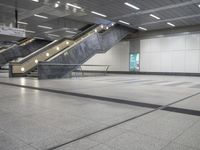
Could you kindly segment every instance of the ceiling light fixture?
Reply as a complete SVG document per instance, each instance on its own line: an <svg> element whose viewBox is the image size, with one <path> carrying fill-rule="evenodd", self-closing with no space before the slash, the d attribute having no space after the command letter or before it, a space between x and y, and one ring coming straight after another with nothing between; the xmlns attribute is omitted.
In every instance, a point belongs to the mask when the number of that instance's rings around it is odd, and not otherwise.
<svg viewBox="0 0 200 150"><path fill-rule="evenodd" d="M150 16L158 20L160 20L160 18L152 14L150 14Z"/></svg>
<svg viewBox="0 0 200 150"><path fill-rule="evenodd" d="M130 23L120 20L119 21L119 22L127 25L130 25Z"/></svg>
<svg viewBox="0 0 200 150"><path fill-rule="evenodd" d="M124 3L124 4L136 10L140 10L140 8L127 2Z"/></svg>
<svg viewBox="0 0 200 150"><path fill-rule="evenodd" d="M137 27L142 30L147 31L147 29L142 27Z"/></svg>
<svg viewBox="0 0 200 150"><path fill-rule="evenodd" d="M46 38L39 37L35 37L33 38L44 40Z"/></svg>
<svg viewBox="0 0 200 150"><path fill-rule="evenodd" d="M43 18L44 19L48 19L48 17L47 16L37 15L39 14L34 14L35 17Z"/></svg>
<svg viewBox="0 0 200 150"><path fill-rule="evenodd" d="M93 11L90 12L92 13L99 16L103 17L107 17L108 16L103 14Z"/></svg>
<svg viewBox="0 0 200 150"><path fill-rule="evenodd" d="M19 24L27 25L29 23L18 21L18 25Z"/></svg>
<svg viewBox="0 0 200 150"><path fill-rule="evenodd" d="M39 0L31 0L34 2L39 2Z"/></svg>
<svg viewBox="0 0 200 150"><path fill-rule="evenodd" d="M54 6L56 8L58 8L60 5L60 1L57 1Z"/></svg>
<svg viewBox="0 0 200 150"><path fill-rule="evenodd" d="M175 25L169 22L167 22L167 24L173 27L175 27Z"/></svg>
<svg viewBox="0 0 200 150"><path fill-rule="evenodd" d="M25 32L32 33L37 33L35 31L27 30L25 30Z"/></svg>
<svg viewBox="0 0 200 150"><path fill-rule="evenodd" d="M46 26L40 25L38 25L38 27L46 29L52 29L54 28Z"/></svg>
<svg viewBox="0 0 200 150"><path fill-rule="evenodd" d="M73 34L77 34L77 32L71 31L67 31L69 30L65 31L65 32Z"/></svg>
<svg viewBox="0 0 200 150"><path fill-rule="evenodd" d="M70 3L67 3L67 5L78 9L83 9L81 7Z"/></svg>

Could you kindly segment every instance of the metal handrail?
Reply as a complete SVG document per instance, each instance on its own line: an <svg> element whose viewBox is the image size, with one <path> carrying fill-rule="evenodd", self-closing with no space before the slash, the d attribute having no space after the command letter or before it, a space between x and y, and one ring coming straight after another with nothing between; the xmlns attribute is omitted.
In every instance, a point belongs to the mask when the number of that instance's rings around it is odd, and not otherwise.
<svg viewBox="0 0 200 150"><path fill-rule="evenodd" d="M62 41L54 41L52 42L51 42L45 46L32 53L29 55L28 55L22 59L18 62L14 62L11 64L23 64L24 63L33 57L47 50L57 44L61 42Z"/></svg>
<svg viewBox="0 0 200 150"><path fill-rule="evenodd" d="M82 72L82 76L84 76L84 69L83 71L82 67L87 66L91 67L89 66L97 67L95 66L100 67L106 67L104 73L104 75L106 75L110 66L111 65L99 65L85 64L67 64L53 63L44 62L40 62L39 65L41 64L43 66L67 66L65 67L70 66L75 66L76 68L71 71L70 72L76 71L79 67L80 69L81 74ZM77 77L76 72L75 73L76 78Z"/></svg>

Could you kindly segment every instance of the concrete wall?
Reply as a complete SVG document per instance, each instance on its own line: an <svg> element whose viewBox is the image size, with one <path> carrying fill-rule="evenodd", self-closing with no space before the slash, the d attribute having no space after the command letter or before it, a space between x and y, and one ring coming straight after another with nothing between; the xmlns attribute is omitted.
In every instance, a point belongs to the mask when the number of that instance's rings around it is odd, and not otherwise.
<svg viewBox="0 0 200 150"><path fill-rule="evenodd" d="M194 33L190 34L186 33L182 33L182 34L167 36L168 37L161 37L144 39L140 40L140 71L149 72L178 72L195 73L199 73L200 71L200 33Z"/></svg>
<svg viewBox="0 0 200 150"><path fill-rule="evenodd" d="M129 53L130 45L128 41L123 41L115 45L115 46L105 53L103 53L97 54L87 61L85 64L100 65L111 65L109 69L109 71L129 71ZM86 70L96 70L101 71L106 68L104 67L83 67L85 71Z"/></svg>

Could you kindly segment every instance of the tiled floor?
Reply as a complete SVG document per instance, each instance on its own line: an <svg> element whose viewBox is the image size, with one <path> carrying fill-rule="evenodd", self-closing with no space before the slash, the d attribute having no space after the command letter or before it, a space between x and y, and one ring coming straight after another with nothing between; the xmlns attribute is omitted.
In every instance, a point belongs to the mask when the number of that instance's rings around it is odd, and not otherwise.
<svg viewBox="0 0 200 150"><path fill-rule="evenodd" d="M0 74L0 150L97 150L192 150L200 150L200 117L198 114L194 115L188 115L187 113L164 111L162 108L168 107L168 103L172 107L179 109L200 111L200 78L196 77L162 76L134 75L112 75L108 76L79 78L52 80L38 80L31 78L14 78L10 79L3 74ZM162 107L156 108L152 108L144 106L136 106L135 103L125 104L122 101L136 102L148 104L155 104ZM104 98L120 99L121 102L114 102L104 101ZM65 92L69 92L84 95L71 96ZM1 83L9 83L24 86L20 87L12 85L6 85ZM101 97L97 99L86 96L96 96ZM29 87L35 87L39 89L32 89ZM49 89L58 91L48 91Z"/></svg>

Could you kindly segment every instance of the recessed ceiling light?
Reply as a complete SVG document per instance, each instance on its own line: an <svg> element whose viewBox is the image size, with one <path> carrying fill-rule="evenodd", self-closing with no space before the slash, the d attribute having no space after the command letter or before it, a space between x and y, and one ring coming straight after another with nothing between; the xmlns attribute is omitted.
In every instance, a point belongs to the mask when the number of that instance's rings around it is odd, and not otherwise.
<svg viewBox="0 0 200 150"><path fill-rule="evenodd" d="M200 4L198 6L200 9Z"/></svg>
<svg viewBox="0 0 200 150"><path fill-rule="evenodd" d="M94 11L91 11L91 13L95 14L102 17L106 17L108 16Z"/></svg>
<svg viewBox="0 0 200 150"><path fill-rule="evenodd" d="M116 23L112 23L111 26L114 26L115 24Z"/></svg>
<svg viewBox="0 0 200 150"><path fill-rule="evenodd" d="M127 25L130 25L130 23L120 20L119 21L119 22Z"/></svg>
<svg viewBox="0 0 200 150"><path fill-rule="evenodd" d="M152 14L150 14L150 16L158 20L160 20L160 18L159 17Z"/></svg>
<svg viewBox="0 0 200 150"><path fill-rule="evenodd" d="M34 2L39 2L39 0L31 0Z"/></svg>
<svg viewBox="0 0 200 150"><path fill-rule="evenodd" d="M60 6L60 1L57 1L54 5L55 9L56 8Z"/></svg>
<svg viewBox="0 0 200 150"><path fill-rule="evenodd" d="M35 31L27 30L25 30L25 32L32 33L37 33Z"/></svg>
<svg viewBox="0 0 200 150"><path fill-rule="evenodd" d="M137 10L140 10L140 8L127 2L123 3L128 6Z"/></svg>
<svg viewBox="0 0 200 150"><path fill-rule="evenodd" d="M27 25L29 23L18 21L18 25L19 24Z"/></svg>
<svg viewBox="0 0 200 150"><path fill-rule="evenodd" d="M173 27L175 27L175 25L169 22L167 22L167 24Z"/></svg>
<svg viewBox="0 0 200 150"><path fill-rule="evenodd" d="M35 37L33 38L44 40L44 38L40 37Z"/></svg>
<svg viewBox="0 0 200 150"><path fill-rule="evenodd" d="M147 31L147 29L142 27L137 27L142 30Z"/></svg>
<svg viewBox="0 0 200 150"><path fill-rule="evenodd" d="M71 31L67 31L69 30L65 31L65 32L73 34L77 34L77 32Z"/></svg>
<svg viewBox="0 0 200 150"><path fill-rule="evenodd" d="M38 27L46 29L52 29L54 28L46 26L40 25L38 25Z"/></svg>
<svg viewBox="0 0 200 150"><path fill-rule="evenodd" d="M44 19L48 19L48 17L47 16L37 15L39 14L34 14L35 17L43 18Z"/></svg>
<svg viewBox="0 0 200 150"><path fill-rule="evenodd" d="M67 5L78 9L83 9L81 7L70 3L67 3Z"/></svg>

